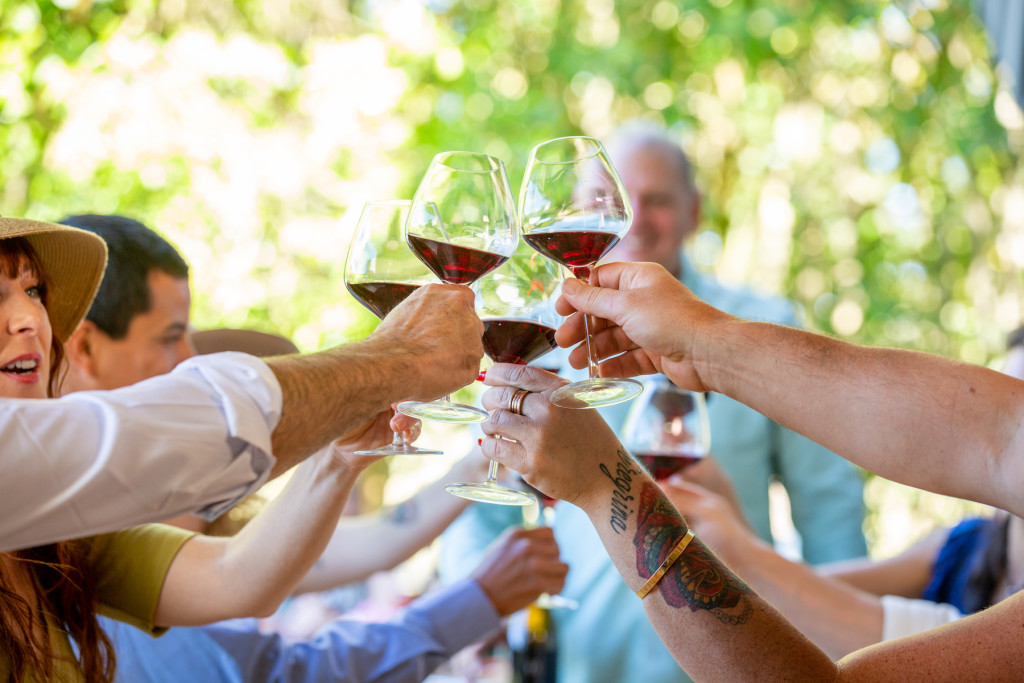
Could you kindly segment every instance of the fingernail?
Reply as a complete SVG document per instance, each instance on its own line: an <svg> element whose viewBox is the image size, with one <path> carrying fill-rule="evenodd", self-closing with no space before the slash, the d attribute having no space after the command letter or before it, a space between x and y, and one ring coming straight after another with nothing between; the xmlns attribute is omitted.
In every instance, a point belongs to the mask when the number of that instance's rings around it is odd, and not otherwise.
<svg viewBox="0 0 1024 683"><path fill-rule="evenodd" d="M482 446L483 437L477 439L478 446Z"/></svg>
<svg viewBox="0 0 1024 683"><path fill-rule="evenodd" d="M567 279L562 283L562 291L566 293L573 293L579 291L580 287L582 287L582 283L576 279Z"/></svg>
<svg viewBox="0 0 1024 683"><path fill-rule="evenodd" d="M486 370L481 370L478 375L476 379L481 382L485 380L487 372Z"/></svg>

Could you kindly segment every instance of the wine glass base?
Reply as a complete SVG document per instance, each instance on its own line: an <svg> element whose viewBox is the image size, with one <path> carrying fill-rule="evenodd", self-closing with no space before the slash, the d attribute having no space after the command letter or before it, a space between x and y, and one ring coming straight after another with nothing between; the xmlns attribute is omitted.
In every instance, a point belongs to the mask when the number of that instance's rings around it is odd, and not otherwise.
<svg viewBox="0 0 1024 683"><path fill-rule="evenodd" d="M596 378L572 383L557 390L550 397L551 403L560 407L576 409L589 409L615 405L635 398L643 392L643 385L635 380L622 378Z"/></svg>
<svg viewBox="0 0 1024 683"><path fill-rule="evenodd" d="M536 497L526 492L486 482L482 483L455 483L446 485L445 490L450 494L473 501L511 506L524 506L536 503Z"/></svg>
<svg viewBox="0 0 1024 683"><path fill-rule="evenodd" d="M407 401L398 404L396 409L405 415L422 420L462 424L484 422L489 418L489 414L481 409L461 404L439 401L425 402Z"/></svg>
<svg viewBox="0 0 1024 683"><path fill-rule="evenodd" d="M441 450L422 448L412 445L398 446L391 444L379 448L357 451L353 453L358 456L381 456L404 455L422 456L433 455L442 455L445 453Z"/></svg>

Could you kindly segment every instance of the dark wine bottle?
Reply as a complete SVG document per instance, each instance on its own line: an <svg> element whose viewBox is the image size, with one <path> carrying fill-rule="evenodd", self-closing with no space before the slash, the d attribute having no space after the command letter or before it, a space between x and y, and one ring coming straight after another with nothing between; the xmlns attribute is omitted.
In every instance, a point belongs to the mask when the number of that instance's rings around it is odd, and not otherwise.
<svg viewBox="0 0 1024 683"><path fill-rule="evenodd" d="M530 605L525 611L518 614L519 619L510 619L508 640L512 655L513 683L557 683L557 642L554 621L549 610L535 605Z"/></svg>

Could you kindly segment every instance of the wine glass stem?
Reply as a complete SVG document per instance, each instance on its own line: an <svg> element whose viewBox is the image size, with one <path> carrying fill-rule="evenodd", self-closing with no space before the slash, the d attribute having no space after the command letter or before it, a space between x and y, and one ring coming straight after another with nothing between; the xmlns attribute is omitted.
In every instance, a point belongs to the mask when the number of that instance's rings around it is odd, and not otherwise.
<svg viewBox="0 0 1024 683"><path fill-rule="evenodd" d="M488 473L486 481L487 484L497 484L498 463L492 460L489 465Z"/></svg>
<svg viewBox="0 0 1024 683"><path fill-rule="evenodd" d="M396 447L400 447L404 448L409 445L403 433L402 432L394 431L392 445Z"/></svg>
<svg viewBox="0 0 1024 683"><path fill-rule="evenodd" d="M593 349L591 334L590 332L592 324L596 324L596 320L592 320L590 315L584 314L583 320L584 320L585 337L587 349L588 371L590 379L596 379L599 375L599 370ZM576 277L586 283L589 278L590 268L578 268L574 270Z"/></svg>

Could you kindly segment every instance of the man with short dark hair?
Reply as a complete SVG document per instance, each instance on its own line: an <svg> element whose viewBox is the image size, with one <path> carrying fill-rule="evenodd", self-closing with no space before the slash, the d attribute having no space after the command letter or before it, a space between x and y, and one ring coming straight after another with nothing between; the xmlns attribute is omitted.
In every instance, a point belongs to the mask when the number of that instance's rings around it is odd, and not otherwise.
<svg viewBox="0 0 1024 683"><path fill-rule="evenodd" d="M108 264L96 298L85 319L69 340L66 350L71 364L65 387L67 391L118 388L169 372L182 361L195 355L188 331L191 300L186 262L170 243L138 221L121 216L79 215L62 219L62 223L92 232L102 237L108 246Z"/></svg>

